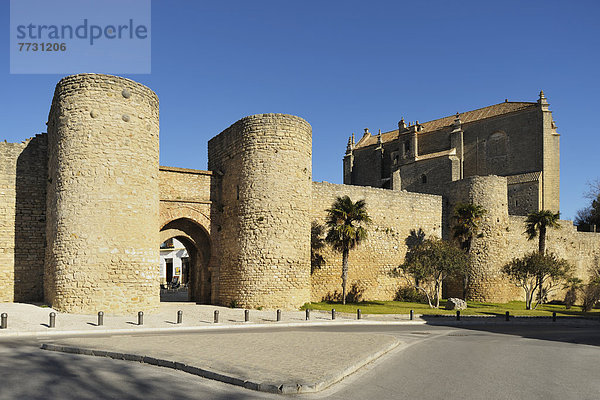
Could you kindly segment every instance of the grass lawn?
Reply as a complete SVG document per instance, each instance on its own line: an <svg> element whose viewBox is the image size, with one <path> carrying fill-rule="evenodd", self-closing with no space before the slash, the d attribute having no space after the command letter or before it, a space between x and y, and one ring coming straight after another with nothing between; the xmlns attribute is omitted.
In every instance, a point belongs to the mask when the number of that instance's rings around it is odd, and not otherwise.
<svg viewBox="0 0 600 400"><path fill-rule="evenodd" d="M363 314L408 314L411 309L417 314L430 315L454 315L456 311L448 310L444 310L446 300L440 300L440 309L431 308L426 304L408 302L388 301L365 301L357 303L347 303L346 305L336 302L328 302L308 303L301 307L304 309L323 310L330 311L333 307L338 312L355 313L359 307ZM507 310L511 315L526 316L551 316L552 312L556 312L558 316L575 316L600 317L600 310L597 308L590 312L584 313L579 306L573 306L571 309L567 310L564 305L555 305L553 304L541 305L535 310L525 310L525 302L519 301L514 301L507 303L482 303L469 301L467 310L461 310L461 315L504 315Z"/></svg>

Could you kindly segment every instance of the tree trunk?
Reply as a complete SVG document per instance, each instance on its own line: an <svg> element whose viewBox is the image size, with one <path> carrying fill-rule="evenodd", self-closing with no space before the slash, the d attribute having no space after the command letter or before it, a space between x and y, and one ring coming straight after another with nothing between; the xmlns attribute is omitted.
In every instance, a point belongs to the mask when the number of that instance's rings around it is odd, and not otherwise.
<svg viewBox="0 0 600 400"><path fill-rule="evenodd" d="M342 269L342 304L346 305L346 287L347 283L348 267L348 259L349 251L348 249L344 249L342 253L342 260L343 264Z"/></svg>
<svg viewBox="0 0 600 400"><path fill-rule="evenodd" d="M541 227L540 225L539 238L539 253L543 255L544 253L545 255L546 241L546 227L542 225Z"/></svg>
<svg viewBox="0 0 600 400"><path fill-rule="evenodd" d="M531 305L533 294L529 292L526 291L526 310L530 310L531 309Z"/></svg>

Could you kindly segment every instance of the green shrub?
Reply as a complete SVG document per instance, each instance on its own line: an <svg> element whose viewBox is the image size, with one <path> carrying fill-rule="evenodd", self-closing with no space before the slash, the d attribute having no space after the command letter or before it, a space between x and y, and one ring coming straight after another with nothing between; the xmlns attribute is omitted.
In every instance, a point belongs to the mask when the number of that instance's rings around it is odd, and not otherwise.
<svg viewBox="0 0 600 400"><path fill-rule="evenodd" d="M413 287L402 287L397 290L394 300L396 301L409 302L421 303L426 304L427 302L426 296L415 288Z"/></svg>

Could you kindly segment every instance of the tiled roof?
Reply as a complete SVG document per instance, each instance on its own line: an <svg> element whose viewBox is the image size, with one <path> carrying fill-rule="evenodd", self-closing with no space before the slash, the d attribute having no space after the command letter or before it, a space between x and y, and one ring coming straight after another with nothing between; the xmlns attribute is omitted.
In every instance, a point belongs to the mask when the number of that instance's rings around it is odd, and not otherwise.
<svg viewBox="0 0 600 400"><path fill-rule="evenodd" d="M539 181L541 174L540 170L536 172L531 172L522 174L507 176L507 184L513 184L531 182Z"/></svg>
<svg viewBox="0 0 600 400"><path fill-rule="evenodd" d="M458 114L462 124L467 124L476 121L488 118L536 107L538 103L532 102L505 102L478 109ZM444 128L451 127L457 115L452 115L446 117L430 121L423 123L419 123L422 127L418 134L433 132ZM377 143L377 135L372 135L358 141L356 148L366 147ZM399 134L398 129L387 132L381 134L383 143L392 141L398 138Z"/></svg>

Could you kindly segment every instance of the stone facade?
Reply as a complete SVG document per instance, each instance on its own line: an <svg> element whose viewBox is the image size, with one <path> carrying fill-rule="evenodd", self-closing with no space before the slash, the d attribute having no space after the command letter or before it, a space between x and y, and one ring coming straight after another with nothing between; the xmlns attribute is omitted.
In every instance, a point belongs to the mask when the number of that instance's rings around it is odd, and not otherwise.
<svg viewBox="0 0 600 400"><path fill-rule="evenodd" d="M41 301L43 297L43 285L46 223L45 216L47 161L47 135L38 135L21 143L0 143L0 302L25 301Z"/></svg>
<svg viewBox="0 0 600 400"><path fill-rule="evenodd" d="M522 215L542 209L559 210L559 136L546 98L542 91L537 102L506 102L423 123L418 122L406 124L403 119L398 124L398 129L373 135L366 129L362 138L355 143L354 134L350 138L344 160L344 183L356 185L401 189L419 192L432 193L430 186L440 185L473 176L499 175L508 177L512 186L508 193L512 213ZM534 182L526 186L519 183Z"/></svg>
<svg viewBox="0 0 600 400"><path fill-rule="evenodd" d="M91 313L101 310L118 313L151 310L159 305L159 293L156 286L158 278L158 190L159 120L158 99L154 92L142 85L127 79L104 75L82 74L64 78L57 85L48 120L48 182L46 235L47 239L44 286L45 299L57 309L68 312Z"/></svg>
<svg viewBox="0 0 600 400"><path fill-rule="evenodd" d="M216 302L223 304L235 304L246 307L271 307L275 305L288 308L296 308L310 300L310 212L312 135L310 125L301 118L282 114L261 114L242 119L208 142L209 167L219 178L218 191L214 194L211 218L214 245L220 251L213 253L217 283Z"/></svg>
<svg viewBox="0 0 600 400"><path fill-rule="evenodd" d="M337 196L347 195L354 201L365 199L368 213L372 220L368 230L367 240L349 252L349 266L348 289L365 299L381 299L390 300L394 298L400 286L407 285L404 280L394 276L393 271L404 259L407 249L406 241L411 236L411 230L422 230L427 236L442 237L442 197L438 196L357 186L341 185L326 183L312 183L312 201L311 220L321 224L325 224L326 212ZM312 293L311 300L317 301L334 296L336 292L341 292L341 254L327 247L319 253L324 257L324 263L313 271L311 278Z"/></svg>
<svg viewBox="0 0 600 400"><path fill-rule="evenodd" d="M85 74L63 78L57 86L48 121L48 132L19 144L0 142L0 301L43 301L62 311L82 313L129 313L157 308L159 300L159 243L174 237L184 245L190 257L190 300L202 303L272 308L297 308L306 302L335 297L341 286L341 255L326 248L321 252L325 262L310 271L310 223L324 223L326 212L337 196L348 195L354 200L365 199L372 220L367 240L349 253L349 292L363 299L390 300L404 283L392 271L403 262L412 230L421 230L428 236L449 238L452 211L458 202L471 202L487 208L480 234L474 241L470 295L473 300L502 301L522 298L522 293L499 272L504 263L536 248L536 242L525 240L523 213L544 208L558 209L558 136L543 94L537 103L506 103L423 124L399 124L399 130L377 135L366 134L356 144L351 137L344 163L344 185L311 182L311 126L301 118L282 114L260 114L241 119L209 141L209 171L158 166L158 98L150 89L127 79L105 75ZM548 248L575 264L577 274L583 278L600 255L600 234L576 232L570 221L561 221L561 229L548 231ZM446 285L446 295L459 295L457 285Z"/></svg>

